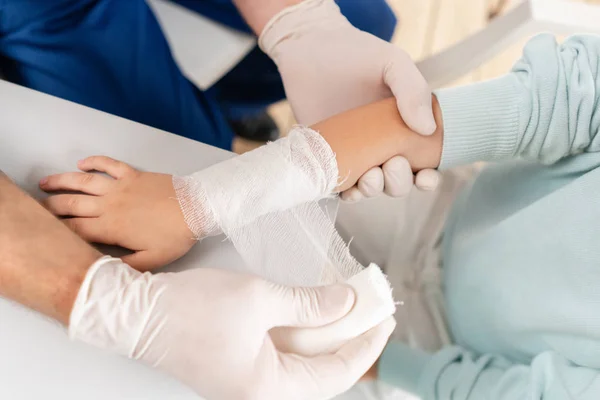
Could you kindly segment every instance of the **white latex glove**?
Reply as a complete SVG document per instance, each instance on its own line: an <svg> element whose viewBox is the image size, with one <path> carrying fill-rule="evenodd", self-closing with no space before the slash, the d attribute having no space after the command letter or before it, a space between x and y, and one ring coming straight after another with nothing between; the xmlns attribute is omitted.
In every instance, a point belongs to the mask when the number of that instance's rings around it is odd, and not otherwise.
<svg viewBox="0 0 600 400"><path fill-rule="evenodd" d="M138 272L117 259L105 257L94 264L88 272L75 302L70 320L69 333L72 338L137 359L162 370L188 385L207 399L265 400L276 399L327 399L347 390L361 377L378 358L395 326L395 321L391 318L364 334L348 342L338 352L308 358L279 352L271 340L269 329L282 326L315 327L326 325L343 317L353 307L354 297L352 289L345 285L311 288L291 288L273 284L253 276L213 269L199 269L177 273L150 274Z"/></svg>
<svg viewBox="0 0 600 400"><path fill-rule="evenodd" d="M359 180L357 185L341 193L341 199L348 202L356 202L364 199L379 196L382 192L391 197L401 198L407 196L410 192L413 186L413 180L415 186L421 190L427 191L431 191L436 189L440 181L441 175L437 170L429 169L425 169L420 171L414 176L409 163L407 159L401 156L395 156L389 160L380 167L369 169Z"/></svg>
<svg viewBox="0 0 600 400"><path fill-rule="evenodd" d="M431 92L427 83L407 53L401 49L370 34L354 28L342 14L333 0L305 0L297 5L287 8L271 19L264 29L259 39L260 48L272 58L277 65L282 77L287 97L300 124L310 125L342 112L386 98L394 96L403 119L411 129L426 135L434 133L436 126L432 111ZM397 159L385 168L375 168L368 172L350 192L342 197L355 200L363 196L368 197L384 192L392 196L404 196L413 185L413 175L405 174L405 169ZM422 178L417 178L416 183L421 189L430 190L436 186L439 179L438 173L429 169Z"/></svg>

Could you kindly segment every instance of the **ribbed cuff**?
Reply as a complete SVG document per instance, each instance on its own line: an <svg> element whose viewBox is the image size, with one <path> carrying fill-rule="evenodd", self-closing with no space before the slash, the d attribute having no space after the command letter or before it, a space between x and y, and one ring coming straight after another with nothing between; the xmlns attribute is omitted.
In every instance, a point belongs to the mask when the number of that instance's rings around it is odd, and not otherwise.
<svg viewBox="0 0 600 400"><path fill-rule="evenodd" d="M520 127L520 105L522 98L519 92L517 78L513 75L506 75L497 79L460 87L440 90L435 92L441 107L444 126L444 141L440 169L446 169L479 161L497 161L512 157L516 153Z"/></svg>
<svg viewBox="0 0 600 400"><path fill-rule="evenodd" d="M400 342L389 342L381 357L378 366L378 375L379 379L389 384L414 394L418 394L420 381L423 373L428 363L431 358L430 354L418 349L411 348Z"/></svg>

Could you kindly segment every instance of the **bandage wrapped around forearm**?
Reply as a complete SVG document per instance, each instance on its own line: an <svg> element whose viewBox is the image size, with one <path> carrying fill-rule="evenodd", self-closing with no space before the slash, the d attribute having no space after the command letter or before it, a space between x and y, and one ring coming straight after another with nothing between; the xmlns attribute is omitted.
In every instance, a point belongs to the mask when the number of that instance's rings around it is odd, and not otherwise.
<svg viewBox="0 0 600 400"><path fill-rule="evenodd" d="M317 201L330 197L338 183L338 170L335 155L327 142L315 131L305 127L295 127L286 137L255 150L215 165L186 177L174 177L174 186L184 215L190 229L200 238L206 231L206 223L214 231L216 226L229 238L245 261L250 271L269 280L290 286L314 286L346 281L352 282L353 277L365 270L352 256L347 245L338 234L332 221ZM338 324L338 333L332 331L319 334L311 331L289 335L291 342L281 344L302 353L325 350L335 347L334 343L349 333L354 337L375 326L395 311L389 286L377 266L371 266L377 272L358 275L357 295L371 297L364 303L369 305L352 316L351 324ZM373 276L381 276L380 280L374 280ZM356 304L364 304L359 297ZM382 289L381 279L386 283Z"/></svg>
<svg viewBox="0 0 600 400"><path fill-rule="evenodd" d="M185 177L174 177L174 185L187 225L197 237L203 237L206 232L213 232L217 227L227 234L230 229L251 224L260 217L272 213L288 210L297 205L318 200L331 195L337 184L338 172L335 155L325 140L316 132L308 128L297 126L291 130L288 136L255 150L217 164Z"/></svg>

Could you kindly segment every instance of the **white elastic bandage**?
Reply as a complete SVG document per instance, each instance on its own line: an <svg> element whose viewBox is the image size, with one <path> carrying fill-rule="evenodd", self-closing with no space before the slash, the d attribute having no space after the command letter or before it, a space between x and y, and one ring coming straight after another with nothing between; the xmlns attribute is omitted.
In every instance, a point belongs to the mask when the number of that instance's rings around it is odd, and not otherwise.
<svg viewBox="0 0 600 400"><path fill-rule="evenodd" d="M351 256L347 246L338 234L331 220L320 206L317 201L330 196L337 184L338 173L335 155L325 140L313 130L297 126L286 137L253 151L215 165L186 177L174 179L174 186L187 223L192 231L199 236L206 230L203 226L207 221L218 226L228 236L251 270L255 273L275 282L295 286L311 286L342 281L362 270L360 264Z"/></svg>
<svg viewBox="0 0 600 400"><path fill-rule="evenodd" d="M186 177L174 177L174 186L187 223L192 231L200 237L206 231L205 224L218 226L231 241L246 263L251 272L275 282L291 286L314 286L346 281L365 269L351 255L348 247L336 230L332 221L319 204L319 200L330 197L338 182L338 171L335 156L329 145L317 132L305 127L295 127L286 137L255 150L215 165ZM393 313L394 307L390 288L378 267L374 266L370 270L378 269L381 279L373 279L377 274L360 274L365 282L358 285L357 295L372 296L372 300L364 300L369 306L353 317L357 327L350 329L344 324L338 325L353 337L371 328ZM370 284L377 289L364 291ZM362 300L357 300L356 307L363 304ZM308 338L314 333L302 333ZM381 278L386 284L382 291Z"/></svg>

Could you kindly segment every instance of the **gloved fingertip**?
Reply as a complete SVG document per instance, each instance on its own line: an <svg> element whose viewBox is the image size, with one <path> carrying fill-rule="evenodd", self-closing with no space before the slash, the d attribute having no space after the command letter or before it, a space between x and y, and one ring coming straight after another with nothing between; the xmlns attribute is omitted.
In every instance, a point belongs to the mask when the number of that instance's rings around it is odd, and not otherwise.
<svg viewBox="0 0 600 400"><path fill-rule="evenodd" d="M434 118L433 113L432 107L423 105L418 108L415 117L415 122L411 124L411 128L422 135L429 136L433 134L437 130L437 125Z"/></svg>
<svg viewBox="0 0 600 400"><path fill-rule="evenodd" d="M341 193L340 198L344 201L348 203L355 203L360 201L364 199L364 195L360 192L356 186L353 187Z"/></svg>
<svg viewBox="0 0 600 400"><path fill-rule="evenodd" d="M357 184L357 188L365 197L369 198L374 197L379 195L383 192L384 188L384 176L383 172L381 168L373 168L366 172L359 180Z"/></svg>
<svg viewBox="0 0 600 400"><path fill-rule="evenodd" d="M390 316L366 333L372 337L377 337L382 338L385 342L394 331L396 327L397 323L394 316Z"/></svg>
<svg viewBox="0 0 600 400"><path fill-rule="evenodd" d="M406 158L400 156L396 156L386 162L382 167L385 183L384 191L388 196L396 198L402 198L407 196L410 192L413 185L413 176L410 164Z"/></svg>
<svg viewBox="0 0 600 400"><path fill-rule="evenodd" d="M321 309L320 312L324 315L333 315L337 316L344 315L351 309L354 304L356 295L352 287L345 284L334 284L336 285L323 286L318 289L322 300L319 305Z"/></svg>
<svg viewBox="0 0 600 400"><path fill-rule="evenodd" d="M433 191L438 187L441 180L441 175L438 171L434 170L421 170L417 175L415 179L415 184L420 190L429 191Z"/></svg>
<svg viewBox="0 0 600 400"><path fill-rule="evenodd" d="M394 330L396 326L396 321L394 317L390 316L380 323L355 339L348 342L340 351L344 353L348 358L360 364L364 361L373 360L368 362L369 366L378 358Z"/></svg>

